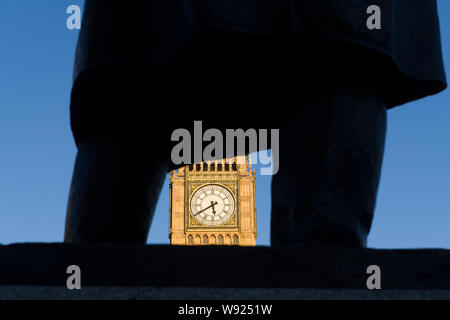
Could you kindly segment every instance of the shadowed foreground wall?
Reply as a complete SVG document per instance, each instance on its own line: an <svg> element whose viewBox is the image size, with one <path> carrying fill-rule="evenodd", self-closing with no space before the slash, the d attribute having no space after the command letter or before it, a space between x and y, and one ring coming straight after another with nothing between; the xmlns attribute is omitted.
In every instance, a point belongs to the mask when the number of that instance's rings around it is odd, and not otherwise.
<svg viewBox="0 0 450 320"><path fill-rule="evenodd" d="M206 246L183 247L179 246L132 246L53 244L16 244L0 247L0 299L450 299L450 250L390 250L322 248L318 249L295 247L290 248ZM381 290L368 290L366 286L366 268L373 263L381 267ZM81 268L81 290L71 290L66 289L67 267L74 264Z"/></svg>

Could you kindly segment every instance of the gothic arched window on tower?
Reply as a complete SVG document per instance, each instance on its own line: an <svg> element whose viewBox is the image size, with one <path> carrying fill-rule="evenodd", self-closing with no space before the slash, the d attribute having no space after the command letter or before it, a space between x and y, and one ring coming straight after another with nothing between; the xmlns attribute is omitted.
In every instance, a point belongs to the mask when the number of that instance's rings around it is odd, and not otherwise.
<svg viewBox="0 0 450 320"><path fill-rule="evenodd" d="M236 235L234 235L233 240L234 245L235 244L239 244L239 237Z"/></svg>
<svg viewBox="0 0 450 320"><path fill-rule="evenodd" d="M224 244L224 239L222 235L219 235L218 238L218 244Z"/></svg>
<svg viewBox="0 0 450 320"><path fill-rule="evenodd" d="M204 235L203 238L203 244L208 244L209 243L209 239L207 235Z"/></svg>
<svg viewBox="0 0 450 320"><path fill-rule="evenodd" d="M188 238L188 244L193 244L193 239L192 235L189 235Z"/></svg>

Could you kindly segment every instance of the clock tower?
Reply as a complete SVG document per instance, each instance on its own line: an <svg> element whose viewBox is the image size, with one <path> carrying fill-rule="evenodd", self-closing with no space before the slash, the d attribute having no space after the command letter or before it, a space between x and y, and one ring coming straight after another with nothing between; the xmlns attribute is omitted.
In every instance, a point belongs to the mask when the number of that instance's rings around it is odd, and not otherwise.
<svg viewBox="0 0 450 320"><path fill-rule="evenodd" d="M181 168L170 173L169 239L172 245L231 245L256 246L256 208L255 185L255 171L252 171L249 156L239 156L232 159L206 161Z"/></svg>

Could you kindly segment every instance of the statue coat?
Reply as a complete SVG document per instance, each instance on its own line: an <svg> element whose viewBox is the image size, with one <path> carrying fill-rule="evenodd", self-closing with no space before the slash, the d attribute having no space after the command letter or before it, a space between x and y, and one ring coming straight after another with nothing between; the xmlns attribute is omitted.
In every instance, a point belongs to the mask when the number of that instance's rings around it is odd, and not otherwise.
<svg viewBox="0 0 450 320"><path fill-rule="evenodd" d="M356 74L369 78L384 91L389 108L445 90L447 84L443 65L437 5L435 0L256 0L186 0L116 1L86 0L74 67L74 87L71 104L72 126L76 140L81 127L95 125L95 119L89 124L82 123L87 116L85 98L92 95L86 93L95 86L97 94L115 92L112 85L126 89L133 80L132 91L141 85L140 78L150 82L141 90L151 99L164 91L163 84L170 84L172 93L166 91L166 96L173 96L173 91L189 95L196 90L192 82L202 86L204 94L228 96L208 86L215 81L222 88L229 86L231 92L252 92L251 97L262 95L276 87L290 87L290 92L312 83L319 85L329 77L338 74ZM375 3L381 10L381 30L367 29L367 8ZM240 66L241 54L246 54L247 61ZM277 81L287 72L291 72L288 79ZM180 115L185 109L180 108L171 113ZM255 77L246 77L245 72L237 73L248 67L247 73ZM91 79L98 73L104 74L96 80ZM273 96L261 100L273 101ZM278 91L277 97L286 95ZM203 116L200 112L192 118ZM256 88L250 91L251 83ZM196 81L202 76L203 82ZM99 114L106 114L104 109Z"/></svg>

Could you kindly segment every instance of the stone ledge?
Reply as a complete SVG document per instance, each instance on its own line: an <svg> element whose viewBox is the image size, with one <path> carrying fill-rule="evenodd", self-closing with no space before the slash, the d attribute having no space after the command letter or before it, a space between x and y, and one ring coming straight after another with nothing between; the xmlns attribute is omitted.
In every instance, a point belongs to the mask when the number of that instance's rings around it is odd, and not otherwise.
<svg viewBox="0 0 450 320"><path fill-rule="evenodd" d="M143 297L173 296L183 299L187 292L195 292L204 298L211 289L221 297L270 297L275 300L278 295L295 298L332 297L336 299L343 297L363 298L367 294L373 298L382 297L402 298L415 297L449 297L450 287L450 251L438 249L400 250L383 250L352 248L256 247L200 246L191 247L159 245L121 245L49 244L32 243L0 246L0 295L4 297L12 296L14 292L23 297L29 289L31 298L39 292L50 297L61 294L61 298L70 293L62 293L68 276L66 272L67 266L75 264L81 267L83 293L90 297L106 298L114 296L114 292L122 292L121 298L130 298L137 294ZM366 289L366 267L373 264L380 265L382 290L375 293Z"/></svg>
<svg viewBox="0 0 450 320"><path fill-rule="evenodd" d="M450 290L378 290L356 289L313 289L291 288L204 288L182 287L85 287L80 290L69 290L65 287L55 286L0 286L0 300L118 300L300 300L417 300L450 300Z"/></svg>

